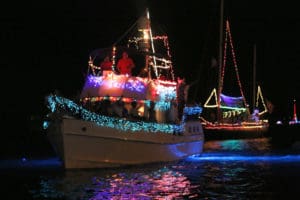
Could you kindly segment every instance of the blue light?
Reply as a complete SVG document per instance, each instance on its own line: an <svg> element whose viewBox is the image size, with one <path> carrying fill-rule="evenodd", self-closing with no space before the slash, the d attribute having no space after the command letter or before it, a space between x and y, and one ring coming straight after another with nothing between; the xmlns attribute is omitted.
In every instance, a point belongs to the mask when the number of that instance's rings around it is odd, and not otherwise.
<svg viewBox="0 0 300 200"><path fill-rule="evenodd" d="M124 75L117 75L113 73L105 76L96 76L90 75L88 76L84 86L83 93L82 92L83 97L98 96L110 95L111 96L124 96L134 98L138 98L138 100L150 99L156 101L169 102L177 98L176 86L176 82L165 82L165 83L158 81L150 81L146 78L137 77Z"/></svg>
<svg viewBox="0 0 300 200"><path fill-rule="evenodd" d="M34 169L32 168L39 169L44 169L57 168L61 168L63 165L62 161L57 157L51 157L43 159L28 159L25 157L20 158L22 159L17 159L1 160L0 165L0 169Z"/></svg>
<svg viewBox="0 0 300 200"><path fill-rule="evenodd" d="M219 162L229 161L242 162L276 162L280 163L285 162L299 162L300 160L300 155L250 155L243 155L229 154L207 153L203 153L200 155L194 155L187 158L187 161L198 162L204 161Z"/></svg>
<svg viewBox="0 0 300 200"><path fill-rule="evenodd" d="M189 115L200 115L202 112L202 107L198 106L194 106L192 107L185 107L183 111L184 114Z"/></svg>
<svg viewBox="0 0 300 200"><path fill-rule="evenodd" d="M170 109L171 104L172 103L163 101L160 101L156 102L155 106L155 110L166 111L169 109Z"/></svg>
<svg viewBox="0 0 300 200"><path fill-rule="evenodd" d="M146 89L146 84L143 79L136 77L128 77L123 75L119 75L103 76L96 76L90 75L87 77L87 81L85 87L87 88L91 87L93 88L97 88L101 86L106 86L110 88L119 89L123 89L131 91L140 93L144 93Z"/></svg>
<svg viewBox="0 0 300 200"><path fill-rule="evenodd" d="M95 122L97 125L106 127L115 128L124 131L132 132L141 131L146 131L154 133L161 132L171 134L183 132L183 125L155 123L149 122L138 121L138 122L129 121L125 119L106 116L97 114L89 111L70 100L65 98L54 95L49 95L47 98L48 106L51 112L63 112L63 114L71 114L72 116L76 116L80 115L80 117L84 120Z"/></svg>
<svg viewBox="0 0 300 200"><path fill-rule="evenodd" d="M49 126L49 121L43 121L43 125L42 126L45 131Z"/></svg>
<svg viewBox="0 0 300 200"><path fill-rule="evenodd" d="M131 91L133 91L140 92L140 93L145 91L146 89L146 87L142 81L136 80L127 80L129 81L125 83L125 88Z"/></svg>
<svg viewBox="0 0 300 200"><path fill-rule="evenodd" d="M102 85L103 83L103 77L101 76L95 76L89 75L87 78L87 85L94 87L98 87Z"/></svg>

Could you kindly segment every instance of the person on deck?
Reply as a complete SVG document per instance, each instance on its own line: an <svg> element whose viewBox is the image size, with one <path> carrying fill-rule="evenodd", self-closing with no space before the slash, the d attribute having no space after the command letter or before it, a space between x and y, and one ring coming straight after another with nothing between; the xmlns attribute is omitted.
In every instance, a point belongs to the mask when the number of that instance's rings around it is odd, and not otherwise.
<svg viewBox="0 0 300 200"><path fill-rule="evenodd" d="M151 122L156 122L156 117L155 106L155 102L151 101L150 102L150 106L148 110L148 120Z"/></svg>
<svg viewBox="0 0 300 200"><path fill-rule="evenodd" d="M106 56L102 62L101 61L100 67L102 71L106 70L110 70L111 72L112 68L112 62L110 61L110 57L108 56Z"/></svg>
<svg viewBox="0 0 300 200"><path fill-rule="evenodd" d="M132 59L129 57L127 52L123 52L122 54L122 58L118 61L117 66L118 71L119 69L120 74L125 74L132 75L132 70L135 66L135 65Z"/></svg>
<svg viewBox="0 0 300 200"><path fill-rule="evenodd" d="M129 115L131 119L139 119L141 118L139 114L139 110L138 112L139 107L136 101L132 101L131 104L131 109L129 111Z"/></svg>
<svg viewBox="0 0 300 200"><path fill-rule="evenodd" d="M190 103L193 104L193 98L192 100L189 96L189 90L191 87L192 86L198 82L198 80L196 80L189 84L187 84L185 78L180 79L178 76L177 80L178 86L177 94L178 110L178 119L181 120L182 118L183 112L183 108L184 110L185 105Z"/></svg>

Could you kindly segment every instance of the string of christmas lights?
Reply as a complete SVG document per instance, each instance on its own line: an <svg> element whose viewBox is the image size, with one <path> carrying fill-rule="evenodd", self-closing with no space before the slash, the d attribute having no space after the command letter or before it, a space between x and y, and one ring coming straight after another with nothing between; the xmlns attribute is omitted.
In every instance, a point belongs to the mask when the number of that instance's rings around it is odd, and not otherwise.
<svg viewBox="0 0 300 200"><path fill-rule="evenodd" d="M233 58L234 67L236 74L237 81L238 83L241 95L243 98L244 105L246 106L248 105L246 101L242 87L242 84L240 80L239 73L238 69L237 64L234 48L231 34L229 22L227 19L226 24L226 32L228 32L229 40L231 49L231 53ZM224 69L226 64L224 61Z"/></svg>
<svg viewBox="0 0 300 200"><path fill-rule="evenodd" d="M54 95L50 95L45 99L47 99L48 107L52 113L57 112L62 112L66 114L71 114L75 117L79 115L81 119L88 121L95 122L97 125L106 127L115 128L128 133L132 132L143 131L154 133L160 132L170 134L178 133L182 133L184 124L176 125L178 124L171 124L159 123L139 121L136 122L127 120L126 119L107 116L102 115L89 111L83 107L70 100L69 99Z"/></svg>
<svg viewBox="0 0 300 200"><path fill-rule="evenodd" d="M55 95L50 95L46 97L47 102L47 106L52 113L58 112L62 112L62 114L72 115L73 117L80 116L81 119L88 121L95 122L97 125L107 127L114 128L130 133L130 132L145 131L153 133L157 133L160 132L169 134L180 133L184 132L185 123L184 122L178 125L176 124L170 124L149 122L139 121L136 122L127 120L122 118L118 118L107 116L101 115L90 111L70 100L66 98ZM199 116L202 112L202 107L197 105L192 107L184 107L184 116L190 116L195 115Z"/></svg>

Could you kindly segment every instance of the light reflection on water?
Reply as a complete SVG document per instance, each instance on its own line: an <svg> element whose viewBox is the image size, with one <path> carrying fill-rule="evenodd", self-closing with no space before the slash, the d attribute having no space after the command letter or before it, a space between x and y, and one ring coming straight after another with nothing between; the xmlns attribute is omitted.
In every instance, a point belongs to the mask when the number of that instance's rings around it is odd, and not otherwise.
<svg viewBox="0 0 300 200"><path fill-rule="evenodd" d="M243 161L250 162L255 162L262 161L275 163L276 162L281 162L279 163L288 162L300 162L300 155L267 155L263 156L251 155L244 156L232 154L231 156L230 154L225 156L221 154L217 153L205 153L200 156L192 156L187 159L189 161L199 162L206 161L213 161L217 162L224 161L236 161L236 162L240 161L245 162Z"/></svg>
<svg viewBox="0 0 300 200"><path fill-rule="evenodd" d="M105 199L206 199L269 199L285 197L299 193L297 185L300 185L300 154L299 149L295 148L291 149L272 149L266 139L256 139L252 140L212 141L205 143L205 152L201 155L193 156L183 161L114 169L72 170L57 174L45 175L40 176L31 183L28 191L33 199L88 199L92 200Z"/></svg>
<svg viewBox="0 0 300 200"><path fill-rule="evenodd" d="M179 196L185 196L190 194L190 183L188 179L184 176L178 172L175 172L167 168L163 168L149 174L139 173L122 173L116 174L109 178L101 179L98 178L94 179L95 188L97 189L92 193L96 194L91 199L121 199L119 198L128 199L153 199L154 197L158 199L172 199ZM107 183L109 184L102 184Z"/></svg>
<svg viewBox="0 0 300 200"><path fill-rule="evenodd" d="M175 199L178 197L187 197L191 194L190 190L192 187L190 181L182 174L167 167L163 167L159 169L156 168L143 170L139 169L129 169L121 170L124 172L118 172L114 170L88 170L81 170L67 171L64 177L48 178L50 177L41 177L40 186L40 190L32 190L31 192L35 198L49 198L53 199L66 197L77 199L74 197L80 197L80 199L89 199L93 200L112 199Z"/></svg>

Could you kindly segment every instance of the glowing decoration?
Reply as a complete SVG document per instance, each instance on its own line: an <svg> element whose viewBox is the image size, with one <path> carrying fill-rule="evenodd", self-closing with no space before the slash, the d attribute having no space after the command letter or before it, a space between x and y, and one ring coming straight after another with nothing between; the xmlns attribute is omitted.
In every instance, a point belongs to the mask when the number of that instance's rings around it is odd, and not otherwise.
<svg viewBox="0 0 300 200"><path fill-rule="evenodd" d="M259 115L261 115L267 112L268 112L267 106L266 105L264 101L264 98L263 98L260 86L258 85L257 95L256 100L256 105L257 109L258 107L259 102L258 102L260 98L263 105L264 109L264 110L260 112L259 111Z"/></svg>
<svg viewBox="0 0 300 200"><path fill-rule="evenodd" d="M231 35L229 23L230 22L226 21L226 28L224 46L223 61L221 71L221 77L218 90L218 95L216 89L213 89L213 90L204 105L204 107L211 108L229 109L238 110L238 112L234 111L226 112L228 113L223 113L223 117L230 117L240 113L246 111L245 105L246 107L248 105L244 96L243 90L242 89L242 85L240 81L238 69L235 54ZM233 56L234 68L235 70L238 83L240 89L241 97L232 97L226 96L222 94L224 78L226 64L227 58L227 48L228 38L230 43L232 58ZM237 106L237 104L232 104L233 101L237 102L237 100L242 100L244 104L244 105L241 105ZM212 96L214 95L216 104L210 105L208 104L211 100ZM227 105L229 104L230 106Z"/></svg>
<svg viewBox="0 0 300 200"><path fill-rule="evenodd" d="M202 112L202 107L201 107L197 105L196 105L192 107L184 107L183 112L182 121L185 122L188 120L192 121L194 120L198 121L200 116Z"/></svg>
<svg viewBox="0 0 300 200"><path fill-rule="evenodd" d="M149 40L150 37L148 31L147 30L143 30L143 35L144 35L143 39L145 40Z"/></svg>
<svg viewBox="0 0 300 200"><path fill-rule="evenodd" d="M174 87L166 86L159 84L158 86L157 84L156 90L157 94L161 97L159 98L166 101L171 101L172 99L176 99L177 96L176 91L176 87L172 86Z"/></svg>
<svg viewBox="0 0 300 200"><path fill-rule="evenodd" d="M146 16L147 18L149 23L147 25L149 26L147 27L149 32L150 37L151 47L153 54L155 54L155 50L154 46L153 37L152 31L150 25L151 20L150 19L150 14L148 10L147 9ZM156 61L154 58L154 70L156 77L160 77L158 75L158 72L156 66Z"/></svg>
<svg viewBox="0 0 300 200"><path fill-rule="evenodd" d="M95 76L89 75L87 78L87 84L91 86L92 87L97 87L101 86L103 81L103 77L101 76Z"/></svg>
<svg viewBox="0 0 300 200"><path fill-rule="evenodd" d="M239 109L237 110L232 110L223 112L223 116L224 118L228 118L238 116L242 114L242 113L246 113L246 109Z"/></svg>
<svg viewBox="0 0 300 200"><path fill-rule="evenodd" d="M244 112L246 112L246 108L242 107L242 105L238 106L238 105L236 102L241 100L243 98L241 97L230 97L222 94L220 95L221 97L220 108L226 110L231 110L229 111L224 111L223 113L223 117L226 118L230 118L230 117L239 115ZM214 88L206 102L205 101L204 107L209 108L216 108L218 107L217 102L217 96L216 89ZM214 98L215 104L209 104L209 103L214 95ZM224 104L226 105L222 105L222 102L226 103ZM225 106L227 105L232 105L230 106Z"/></svg>
<svg viewBox="0 0 300 200"><path fill-rule="evenodd" d="M177 98L177 94L176 89L178 83L170 81L154 80L151 81L147 78L136 77L124 75L117 75L113 73L103 76L96 76L90 75L87 77L85 85L81 94L81 98L102 97L106 96L115 97L122 97L131 98L137 100L143 100L148 99L154 101L164 101L168 102L172 100Z"/></svg>
<svg viewBox="0 0 300 200"><path fill-rule="evenodd" d="M46 130L49 126L49 121L44 121L42 126L44 130L45 129Z"/></svg>
<svg viewBox="0 0 300 200"><path fill-rule="evenodd" d="M185 107L183 111L184 114L187 115L199 115L201 114L203 109L200 106L196 105L197 106L189 107Z"/></svg>
<svg viewBox="0 0 300 200"><path fill-rule="evenodd" d="M239 75L236 58L234 50L232 38L230 28L229 22L227 19L226 24L226 28L225 41L224 54L224 58L222 70L221 83L219 91L219 94L221 94L223 86L224 76L226 64L227 46L227 38L229 38L230 48L231 46L231 52L233 59L234 67L236 74L236 76L238 83L240 91L240 93L244 102L244 105L248 105L247 104L242 88L242 85L240 80ZM219 95L219 98L218 102L220 103L221 100L220 99L221 98Z"/></svg>
<svg viewBox="0 0 300 200"><path fill-rule="evenodd" d="M224 41L223 58L222 62L220 66L220 73L219 84L218 91L214 88L209 97L206 101L204 105L205 108L217 108L217 116L218 124L222 124L228 121L221 121L226 118L234 120L247 120L249 117L249 106L246 101L243 90L242 84L240 80L236 57L234 49L233 42L230 29L229 21L227 19L226 24L226 28ZM231 54L234 68L236 77L240 92L241 96L237 97L227 96L222 94L224 83L225 70L227 61L227 55L228 51ZM256 102L256 106L257 108L259 99L261 99L264 109L263 111L259 112L259 116L269 111L268 110L263 98L261 90L259 86L258 87ZM207 121L203 119L207 124L213 124ZM261 119L259 122L263 122Z"/></svg>
<svg viewBox="0 0 300 200"><path fill-rule="evenodd" d="M123 96L128 97L139 100L149 99L147 91L149 90L148 84L148 80L140 77L135 77L124 75L117 75L112 73L105 76L101 76L99 77L91 75L88 76L85 85L81 94L81 98L92 97L100 97L107 96L118 97Z"/></svg>
<svg viewBox="0 0 300 200"><path fill-rule="evenodd" d="M297 117L296 108L296 100L294 100L294 105L293 109L294 107L293 111L294 111L293 115L293 119L296 123L298 121Z"/></svg>
<svg viewBox="0 0 300 200"><path fill-rule="evenodd" d="M261 162L270 162L274 163L291 162L299 162L300 160L300 156L298 155L286 155L282 156L274 155L268 155L258 156L252 155L248 156L236 155L229 154L231 155L224 155L209 153L204 153L200 155L202 156L196 155L195 155L188 157L187 161L200 162L206 161L215 162L230 162L234 161L243 162L256 162L254 163Z"/></svg>
<svg viewBox="0 0 300 200"><path fill-rule="evenodd" d="M168 40L168 36L152 36L152 33L150 28L147 29L143 29L141 30L143 33L143 37L135 37L128 40L128 43L133 44L131 43L135 44L136 48L138 48L138 45L139 41L144 40L151 40L151 45L153 54L155 54L154 44L154 40L163 40L164 46L166 47L167 55L167 57L170 59L161 58L156 57L158 56L152 56L148 58L151 58L152 62L148 63L154 68L154 71L157 78L158 76L159 78L160 74L158 74L157 68L164 69L170 69L171 77L174 82L175 78L175 77L172 64L171 57L170 49ZM158 62L162 63L159 66Z"/></svg>
<svg viewBox="0 0 300 200"><path fill-rule="evenodd" d="M99 67L93 64L93 60L90 56L89 59L88 64L92 71L94 76L99 76L101 71L101 67ZM98 70L98 72L97 74L95 70Z"/></svg>
<svg viewBox="0 0 300 200"><path fill-rule="evenodd" d="M53 95L48 95L47 100L48 106L52 113L57 112L67 113L72 115L75 117L80 117L81 119L93 122L100 126L113 128L121 130L128 133L132 132L143 131L147 131L152 133L156 133L158 132L170 134L179 133L183 133L183 124L178 125L172 124L163 124L148 122L141 121L135 122L124 119L111 117L97 114L89 111L70 100L65 98Z"/></svg>
<svg viewBox="0 0 300 200"><path fill-rule="evenodd" d="M300 121L298 121L297 116L296 104L296 100L294 98L293 111L293 118L290 122L289 120L289 124L296 124L300 123Z"/></svg>
<svg viewBox="0 0 300 200"><path fill-rule="evenodd" d="M217 96L216 89L214 88L211 93L209 97L206 101L204 105L204 107L209 108L214 108L218 107L218 101ZM211 99L214 95L215 104L210 105L209 103L211 100Z"/></svg>
<svg viewBox="0 0 300 200"><path fill-rule="evenodd" d="M127 83L125 83L125 87L123 88L133 91L140 92L144 92L146 87L145 88L145 83L138 80L129 79Z"/></svg>
<svg viewBox="0 0 300 200"><path fill-rule="evenodd" d="M112 53L112 69L115 73L116 71L116 48L117 47L113 46Z"/></svg>
<svg viewBox="0 0 300 200"><path fill-rule="evenodd" d="M133 122L135 121L129 121L125 119L101 115L89 111L81 106L70 100L65 98L54 95L48 95L46 101L47 99L47 105L52 113L65 114L85 120L93 122L100 126L113 128L118 129L122 131L130 133L131 132L146 131L150 133L166 133L168 134L183 133L184 131L185 122L188 120L199 120L199 117L202 112L202 107L197 105L192 107L185 107L184 109L183 120L181 124L173 124L157 123L141 121ZM166 110L170 105L166 102L156 102L158 105L158 109ZM49 122L45 122L45 129L49 127ZM145 104L150 105L150 101L145 101Z"/></svg>
<svg viewBox="0 0 300 200"><path fill-rule="evenodd" d="M166 111L170 109L170 102L161 101L157 101L159 102L156 102L154 110Z"/></svg>

